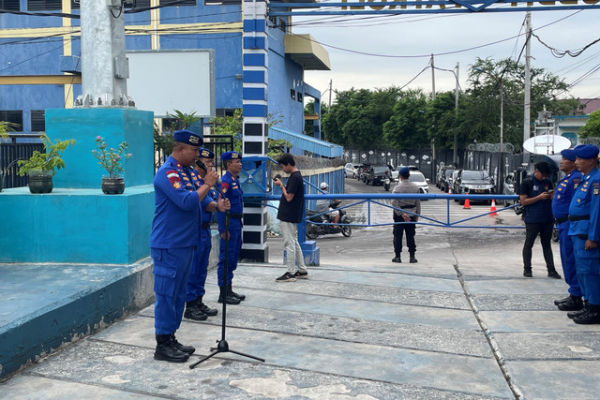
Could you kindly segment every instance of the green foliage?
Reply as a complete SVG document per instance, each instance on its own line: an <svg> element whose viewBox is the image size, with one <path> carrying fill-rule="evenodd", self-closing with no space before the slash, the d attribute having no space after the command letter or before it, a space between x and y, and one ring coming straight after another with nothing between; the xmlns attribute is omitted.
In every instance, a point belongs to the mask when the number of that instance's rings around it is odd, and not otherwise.
<svg viewBox="0 0 600 400"><path fill-rule="evenodd" d="M165 133L161 133L159 128L155 122L154 126L154 130L153 135L155 148L161 149L165 155L171 154L173 149L173 135L169 132Z"/></svg>
<svg viewBox="0 0 600 400"><path fill-rule="evenodd" d="M322 130L326 140L359 150L393 148L397 149L427 147L434 138L438 149L452 148L455 134L459 148L474 141L495 143L499 142L501 91L503 95L504 123L504 141L509 142L519 149L522 143L523 132L524 66L509 59L497 61L489 59L476 59L468 72L468 86L459 98L458 110L455 109L455 96L453 91L438 93L433 101L420 90L402 91L398 88L378 89L371 91L363 89L336 92L336 103L323 113ZM540 69L533 68L531 72L532 78L531 101L531 114L533 118L545 107L555 115L572 114L577 108L577 99L558 100L557 96L564 94L569 86L559 78Z"/></svg>
<svg viewBox="0 0 600 400"><path fill-rule="evenodd" d="M0 121L0 138L4 138L8 137L8 132L16 129L20 126L17 124L5 121Z"/></svg>
<svg viewBox="0 0 600 400"><path fill-rule="evenodd" d="M243 122L241 109L236 109L233 116L217 117L213 118L210 122L212 125L212 134L219 135L231 135L234 139L234 151L241 151L242 143L242 126Z"/></svg>
<svg viewBox="0 0 600 400"><path fill-rule="evenodd" d="M591 113L589 118L585 126L584 126L579 130L579 134L584 137L600 137L600 109Z"/></svg>
<svg viewBox="0 0 600 400"><path fill-rule="evenodd" d="M175 109L175 114L168 114L168 117L174 119L176 122L175 130L188 129L192 125L200 120L200 117L197 116L195 112L189 113L185 113Z"/></svg>
<svg viewBox="0 0 600 400"><path fill-rule="evenodd" d="M126 141L121 142L117 148L108 148L105 139L98 135L95 139L98 149L92 150L92 154L99 160L98 164L102 166L109 175L107 177L114 178L121 176L124 171L124 164L128 159L132 157L132 153L125 153L128 147L128 145Z"/></svg>
<svg viewBox="0 0 600 400"><path fill-rule="evenodd" d="M277 140L267 139L267 155L272 158L276 159L280 156L286 152L286 150L292 147L291 143L283 139Z"/></svg>
<svg viewBox="0 0 600 400"><path fill-rule="evenodd" d="M42 153L36 150L28 160L18 160L19 170L19 175L23 176L35 170L38 171L50 171L54 175L57 169L64 168L65 164L62 155L68 146L76 143L75 139L63 140L65 141L58 140L54 144L45 134L41 138L45 149L45 153Z"/></svg>

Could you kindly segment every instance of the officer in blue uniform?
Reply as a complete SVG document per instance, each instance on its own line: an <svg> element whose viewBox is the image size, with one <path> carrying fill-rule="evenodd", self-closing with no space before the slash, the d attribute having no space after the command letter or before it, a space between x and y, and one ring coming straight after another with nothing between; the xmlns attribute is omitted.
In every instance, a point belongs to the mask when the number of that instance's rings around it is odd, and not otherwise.
<svg viewBox="0 0 600 400"><path fill-rule="evenodd" d="M219 303L226 301L227 304L239 304L246 296L233 292L232 286L233 273L236 269L241 250L242 240L243 192L237 176L242 170L241 154L235 151L230 151L222 154L221 158L227 171L221 179L220 190L220 195L230 200L229 223L229 230L226 229L226 212L217 212L218 223L220 236L220 249L218 265L218 283L220 290ZM225 276L224 269L226 240L227 242L227 276Z"/></svg>
<svg viewBox="0 0 600 400"><path fill-rule="evenodd" d="M185 362L195 350L192 346L184 346L176 340L175 333L181 323L185 302L185 287L191 266L194 251L199 241L199 232L198 225L200 202L216 182L217 178L216 172L208 173L204 180L204 184L200 184L198 177L191 167L196 159L199 147L202 143L202 137L194 132L184 130L173 132L174 145L172 153L157 172L154 179L155 199L155 211L150 241L151 253L154 265L154 289L156 297L155 308L155 329L157 345L154 356L155 360L162 360L172 362Z"/></svg>
<svg viewBox="0 0 600 400"><path fill-rule="evenodd" d="M555 223L558 231L561 259L565 281L569 286L569 296L563 299L553 301L561 311L574 311L582 309L583 306L581 290L576 276L575 261L572 241L568 234L570 224L568 220L569 208L571 200L583 175L576 169L575 164L576 156L574 150L568 149L561 152L562 157L560 165L560 170L564 172L565 176L560 180L554 193L552 204L552 209Z"/></svg>
<svg viewBox="0 0 600 400"><path fill-rule="evenodd" d="M600 237L600 171L597 166L598 147L591 145L580 145L575 148L576 159L575 164L583 176L570 203L569 212L569 219L570 223L569 234L572 240L576 266L577 278L586 302L582 310L569 312L568 316L579 324L600 324L600 251L598 244Z"/></svg>
<svg viewBox="0 0 600 400"><path fill-rule="evenodd" d="M194 254L194 259L188 280L186 292L186 309L184 313L184 317L194 320L206 320L208 316L214 316L218 313L217 309L212 309L203 303L203 297L205 293L205 284L208 268L209 258L212 246L212 237L210 225L214 210L227 211L229 208L229 201L219 196L217 191L212 187L201 203L200 218L199 222L200 232L200 242ZM199 148L199 158L196 163L195 169L200 177L199 181L202 185L204 182L203 178L209 170L214 170L214 153L208 149L204 148Z"/></svg>

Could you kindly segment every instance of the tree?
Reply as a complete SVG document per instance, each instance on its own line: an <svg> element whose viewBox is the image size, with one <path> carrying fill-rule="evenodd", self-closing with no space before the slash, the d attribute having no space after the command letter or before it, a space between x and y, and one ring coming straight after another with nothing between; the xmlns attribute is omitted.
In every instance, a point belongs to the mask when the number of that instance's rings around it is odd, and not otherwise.
<svg viewBox="0 0 600 400"><path fill-rule="evenodd" d="M393 109L393 114L387 122L383 126L383 134L387 143L393 147L399 149L414 148L428 146L429 141L427 133L430 123L427 114L427 99L421 90L410 90L401 94Z"/></svg>
<svg viewBox="0 0 600 400"><path fill-rule="evenodd" d="M579 135L583 137L600 137L600 109L591 113L588 120L585 125L579 131Z"/></svg>

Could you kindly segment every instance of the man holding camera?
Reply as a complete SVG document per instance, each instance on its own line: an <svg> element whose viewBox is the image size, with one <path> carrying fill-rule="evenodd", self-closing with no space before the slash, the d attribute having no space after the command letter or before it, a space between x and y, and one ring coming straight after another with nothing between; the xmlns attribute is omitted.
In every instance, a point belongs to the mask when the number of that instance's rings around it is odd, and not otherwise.
<svg viewBox="0 0 600 400"><path fill-rule="evenodd" d="M535 239L539 234L547 269L548 277L556 279L562 279L555 269L551 244L552 233L554 224L552 210L552 205L553 187L551 182L548 178L551 174L550 166L544 162L535 163L533 176L522 183L519 194L520 202L524 209L524 220L526 227L526 237L522 252L524 267L523 277L532 277L532 268L531 264L532 254L532 249Z"/></svg>
<svg viewBox="0 0 600 400"><path fill-rule="evenodd" d="M274 184L280 187L282 192L277 217L280 221L280 228L284 241L288 271L276 279L276 282L289 282L294 281L298 278L305 279L309 276L304 261L303 253L298 241L298 229L297 224L301 222L304 206L304 183L301 173L295 165L295 161L292 155L285 153L278 161L284 173L290 174L285 187L279 175L274 178Z"/></svg>

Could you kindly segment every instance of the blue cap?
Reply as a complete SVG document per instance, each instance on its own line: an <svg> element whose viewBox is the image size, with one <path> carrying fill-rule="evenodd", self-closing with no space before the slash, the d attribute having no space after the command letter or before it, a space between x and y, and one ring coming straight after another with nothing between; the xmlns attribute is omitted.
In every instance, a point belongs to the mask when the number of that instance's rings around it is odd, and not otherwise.
<svg viewBox="0 0 600 400"><path fill-rule="evenodd" d="M210 150L203 147L202 146L199 150L199 157L204 158L210 158L210 159L214 158L214 153Z"/></svg>
<svg viewBox="0 0 600 400"><path fill-rule="evenodd" d="M566 149L562 151L561 152L561 156L565 159L571 161L575 161L576 159L576 155L574 150L572 149Z"/></svg>
<svg viewBox="0 0 600 400"><path fill-rule="evenodd" d="M240 159L242 158L240 153L235 151L228 151L230 152L226 152L221 155L221 158L223 161L235 159Z"/></svg>
<svg viewBox="0 0 600 400"><path fill-rule="evenodd" d="M408 167L404 167L399 170L399 175L400 175L406 178L410 176L410 169Z"/></svg>
<svg viewBox="0 0 600 400"><path fill-rule="evenodd" d="M599 155L599 150L597 146L588 144L584 144L586 145L581 145L577 146L574 150L576 157L584 159L590 159L595 158Z"/></svg>
<svg viewBox="0 0 600 400"><path fill-rule="evenodd" d="M203 144L203 140L202 136L194 132L187 130L178 130L173 133L173 140L177 142L185 143L194 146L200 146Z"/></svg>

